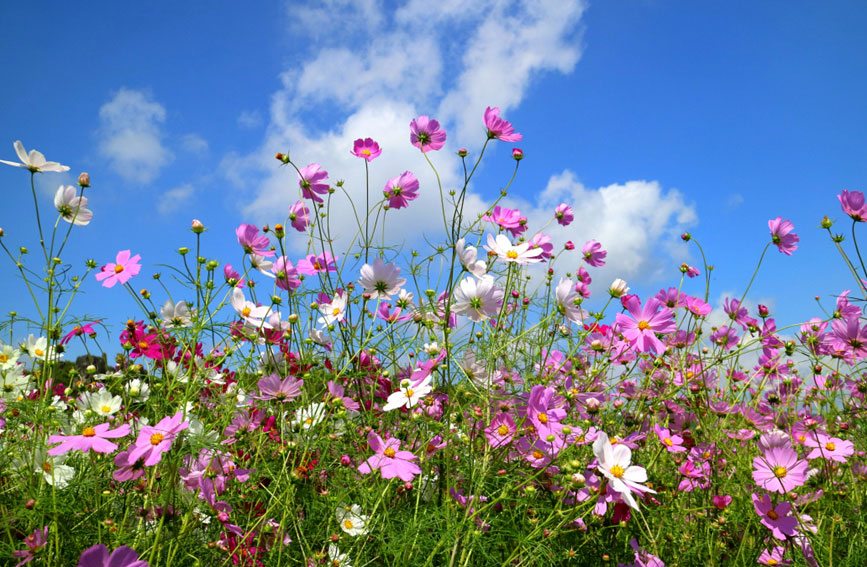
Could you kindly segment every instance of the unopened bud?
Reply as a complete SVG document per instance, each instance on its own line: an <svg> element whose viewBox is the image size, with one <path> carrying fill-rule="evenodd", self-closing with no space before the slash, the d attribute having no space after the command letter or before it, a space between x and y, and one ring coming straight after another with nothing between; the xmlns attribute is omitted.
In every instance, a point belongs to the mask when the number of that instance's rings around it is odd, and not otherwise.
<svg viewBox="0 0 867 567"><path fill-rule="evenodd" d="M462 158L467 156L468 154L468 152L466 148L462 148L458 150L457 155Z"/></svg>
<svg viewBox="0 0 867 567"><path fill-rule="evenodd" d="M282 153L276 153L275 158L285 164L288 164L290 160L289 156Z"/></svg>
<svg viewBox="0 0 867 567"><path fill-rule="evenodd" d="M512 151L512 156L515 161L519 161L523 159L524 155L523 151L522 150L518 148L514 148Z"/></svg>
<svg viewBox="0 0 867 567"><path fill-rule="evenodd" d="M89 187L90 185L90 178L88 173L86 172L82 172L79 176L78 180L78 184L82 187Z"/></svg>
<svg viewBox="0 0 867 567"><path fill-rule="evenodd" d="M191 229L194 233L199 234L200 234L204 231L204 227L203 223L199 220L197 219L193 219L191 225Z"/></svg>
<svg viewBox="0 0 867 567"><path fill-rule="evenodd" d="M821 222L821 227L824 229L830 229L833 225L833 221L826 216L824 216Z"/></svg>

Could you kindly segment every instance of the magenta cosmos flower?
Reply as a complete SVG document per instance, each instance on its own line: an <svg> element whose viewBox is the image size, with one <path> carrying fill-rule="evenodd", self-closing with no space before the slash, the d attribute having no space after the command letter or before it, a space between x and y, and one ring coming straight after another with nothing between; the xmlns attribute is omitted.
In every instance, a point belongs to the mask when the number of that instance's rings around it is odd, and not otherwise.
<svg viewBox="0 0 867 567"><path fill-rule="evenodd" d="M563 426L560 422L566 417L566 412L563 408L554 406L554 398L556 391L551 387L536 384L531 390L526 411L528 419L534 428L541 441L552 442L551 435L558 439L562 436Z"/></svg>
<svg viewBox="0 0 867 567"><path fill-rule="evenodd" d="M765 494L760 499L757 494L753 493L751 498L756 512L759 516L762 524L772 531L773 536L777 539L783 541L788 537L794 536L797 533L798 521L795 517L790 515L793 506L788 502L782 502L775 507L769 495Z"/></svg>
<svg viewBox="0 0 867 567"><path fill-rule="evenodd" d="M752 475L755 482L765 490L785 493L803 485L806 480L807 461L798 459L798 454L790 447L772 447L753 460L754 469Z"/></svg>
<svg viewBox="0 0 867 567"><path fill-rule="evenodd" d="M299 273L307 275L315 275L319 273L331 272L335 272L337 268L335 263L337 259L330 252L326 251L318 255L311 254L302 259L297 262L296 268Z"/></svg>
<svg viewBox="0 0 867 567"><path fill-rule="evenodd" d="M116 548L110 555L107 547L102 544L97 544L86 550L81 554L77 567L148 567L148 562L138 559L137 552L127 546L123 546Z"/></svg>
<svg viewBox="0 0 867 567"><path fill-rule="evenodd" d="M329 186L325 183L321 183L328 177L327 171L321 170L321 166L317 163L313 163L303 168L299 171L299 179L298 183L301 188L303 197L308 198L320 203L325 202L320 195L324 195L328 193Z"/></svg>
<svg viewBox="0 0 867 567"><path fill-rule="evenodd" d="M418 148L423 152L431 150L438 150L442 148L446 139L446 131L441 129L437 120L431 119L427 115L422 115L412 121L410 125L411 134L410 139L412 145Z"/></svg>
<svg viewBox="0 0 867 567"><path fill-rule="evenodd" d="M865 197L863 193L858 191L850 191L844 190L837 197L840 202L843 212L857 222L867 222L867 205L865 205Z"/></svg>
<svg viewBox="0 0 867 567"><path fill-rule="evenodd" d="M80 435L67 436L59 435L53 435L48 438L48 443L60 443L59 445L48 450L47 455L54 456L64 454L72 450L87 452L91 449L99 453L111 453L119 447L108 439L123 437L129 434L130 428L129 424L124 424L111 431L109 422L98 425L85 427Z"/></svg>
<svg viewBox="0 0 867 567"><path fill-rule="evenodd" d="M562 203L556 207L555 212L555 217L558 223L562 226L568 226L574 219L574 212L571 206L564 203Z"/></svg>
<svg viewBox="0 0 867 567"><path fill-rule="evenodd" d="M164 418L154 426L143 426L133 446L130 450L128 460L131 464L143 458L145 466L152 466L160 462L163 453L171 449L172 442L176 437L178 433L189 427L189 422L183 420L183 412L178 412L173 416Z"/></svg>
<svg viewBox="0 0 867 567"><path fill-rule="evenodd" d="M499 117L499 107L487 107L484 116L484 122L487 129L487 135L489 139L496 139L506 142L516 142L522 140L522 134L514 132L513 126L508 122Z"/></svg>
<svg viewBox="0 0 867 567"><path fill-rule="evenodd" d="M656 333L665 334L676 331L676 325L673 319L671 309L664 307L660 310L661 304L655 297L648 299L642 310L640 299L633 295L625 304L630 316L620 313L616 314L616 322L620 331L630 344L632 348L641 353L649 352L662 353L665 349L665 345L656 337Z"/></svg>
<svg viewBox="0 0 867 567"><path fill-rule="evenodd" d="M368 444L375 453L357 468L363 474L368 474L375 470L380 470L382 478L387 479L397 477L406 482L412 481L414 476L421 473L420 467L412 462L418 458L411 452L399 450L401 441L395 438L390 438L385 441L372 430L368 435Z"/></svg>
<svg viewBox="0 0 867 567"><path fill-rule="evenodd" d="M363 139L358 139L354 141L353 148L351 154L364 159L368 162L370 162L381 154L381 147L370 137Z"/></svg>
<svg viewBox="0 0 867 567"><path fill-rule="evenodd" d="M773 244L777 245L780 252L789 255L798 248L799 237L793 232L794 228L793 224L788 220L783 221L781 216L768 221L768 225L771 232L772 240Z"/></svg>
<svg viewBox="0 0 867 567"><path fill-rule="evenodd" d="M263 257L270 257L275 255L274 251L269 249L270 242L267 236L259 234L259 229L254 225L243 223L236 228L236 235L239 243L246 254L262 256Z"/></svg>
<svg viewBox="0 0 867 567"><path fill-rule="evenodd" d="M416 199L418 195L419 182L411 172L407 171L397 177L389 179L383 191L385 196L388 200L389 208L398 209L407 207L409 202Z"/></svg>
<svg viewBox="0 0 867 567"><path fill-rule="evenodd" d="M310 223L309 218L309 210L302 201L298 201L290 207L288 217L294 229L300 232L304 232Z"/></svg>
<svg viewBox="0 0 867 567"><path fill-rule="evenodd" d="M607 255L607 251L603 250L601 244L594 240L590 240L583 246L582 250L583 260L593 267L600 267L606 265L604 260Z"/></svg>
<svg viewBox="0 0 867 567"><path fill-rule="evenodd" d="M830 338L833 348L839 351L846 352L850 352L855 359L862 359L867 357L867 327L860 326L858 317L850 317L847 319L834 319L832 322L832 334Z"/></svg>
<svg viewBox="0 0 867 567"><path fill-rule="evenodd" d="M291 376L281 380L277 374L271 374L259 380L258 385L260 392L259 400L276 400L284 403L300 396L303 383L303 379L297 379Z"/></svg>
<svg viewBox="0 0 867 567"><path fill-rule="evenodd" d="M119 283L123 285L140 272L141 267L138 263L141 259L140 255L131 256L130 250L118 251L116 258L116 263L109 263L103 266L100 272L96 274L96 279L101 282L104 287L110 288Z"/></svg>
<svg viewBox="0 0 867 567"><path fill-rule="evenodd" d="M23 550L12 550L12 556L22 560L14 566L19 567L26 564L35 559L38 552L44 548L47 543L48 529L48 525L40 529L36 529L32 534L25 537L24 542L27 549Z"/></svg>

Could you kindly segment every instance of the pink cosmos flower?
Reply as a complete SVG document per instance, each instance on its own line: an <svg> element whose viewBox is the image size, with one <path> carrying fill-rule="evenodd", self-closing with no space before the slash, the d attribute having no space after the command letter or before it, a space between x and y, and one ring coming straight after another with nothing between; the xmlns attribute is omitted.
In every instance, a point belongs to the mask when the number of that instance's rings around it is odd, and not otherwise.
<svg viewBox="0 0 867 567"><path fill-rule="evenodd" d="M574 219L574 213L572 207L564 203L562 203L556 207L555 212L555 217L558 223L562 226L568 226Z"/></svg>
<svg viewBox="0 0 867 567"><path fill-rule="evenodd" d="M259 229L253 225L242 223L236 230L236 235L239 243L247 254L265 257L270 257L275 255L274 251L270 249L270 242L267 236L259 234Z"/></svg>
<svg viewBox="0 0 867 567"><path fill-rule="evenodd" d="M224 265L224 278L227 284L233 287L243 288L246 282L234 268L229 264Z"/></svg>
<svg viewBox="0 0 867 567"><path fill-rule="evenodd" d="M93 546L81 553L77 567L148 567L148 563L143 560L139 560L137 552L127 546L121 546L117 548L109 555L108 548L102 544L98 544Z"/></svg>
<svg viewBox="0 0 867 567"><path fill-rule="evenodd" d="M730 505L732 501L732 497L729 495L713 495L712 502L715 507L721 510L723 510Z"/></svg>
<svg viewBox="0 0 867 567"><path fill-rule="evenodd" d="M668 452L677 453L686 452L687 448L683 444L684 440L681 436L672 434L669 429L663 428L658 424L656 424L653 429Z"/></svg>
<svg viewBox="0 0 867 567"><path fill-rule="evenodd" d="M63 337L60 342L61 345L66 345L73 337L87 335L92 337L96 337L96 332L93 326L101 321L101 319L82 325L77 325L72 328L72 330Z"/></svg>
<svg viewBox="0 0 867 567"><path fill-rule="evenodd" d="M335 272L337 268L335 263L337 259L330 252L326 251L318 255L309 254L305 258L298 261L296 268L299 273L312 276L320 273Z"/></svg>
<svg viewBox="0 0 867 567"><path fill-rule="evenodd" d="M516 432L516 425L514 420L509 413L498 413L484 431L490 445L495 448L507 445L511 442Z"/></svg>
<svg viewBox="0 0 867 567"><path fill-rule="evenodd" d="M296 231L305 232L310 223L309 216L310 210L304 205L303 201L298 201L290 207L288 216L291 224Z"/></svg>
<svg viewBox="0 0 867 567"><path fill-rule="evenodd" d="M393 209L398 209L407 207L409 202L416 199L418 195L419 182L411 172L407 171L397 177L389 179L383 191L385 196L388 200L389 207Z"/></svg>
<svg viewBox="0 0 867 567"><path fill-rule="evenodd" d="M36 557L36 553L47 545L48 525L40 529L36 529L33 533L24 539L24 543L27 549L23 550L12 550L12 556L22 560L14 567L19 567L30 562Z"/></svg>
<svg viewBox="0 0 867 567"><path fill-rule="evenodd" d="M176 438L177 434L189 427L189 421L183 421L183 412L178 411L174 416L162 418L155 426L143 426L131 450L128 459L131 463L143 458L145 466L153 466L160 462L163 453L171 449L172 441Z"/></svg>
<svg viewBox="0 0 867 567"><path fill-rule="evenodd" d="M324 195L328 193L329 187L326 183L320 183L328 177L327 171L321 170L321 166L317 163L313 163L301 169L299 173L299 179L298 183L301 188L303 197L311 199L319 203L325 202L320 195Z"/></svg>
<svg viewBox="0 0 867 567"><path fill-rule="evenodd" d="M521 222L522 217L520 211L511 209L497 205L493 209L490 213L483 215L482 220L488 221L496 224L501 228L510 232L516 237L526 231L526 227Z"/></svg>
<svg viewBox="0 0 867 567"><path fill-rule="evenodd" d="M656 337L656 333L665 334L676 331L676 325L672 316L672 310L666 307L659 309L661 305L659 301L654 298L648 299L643 309L639 299L633 296L627 301L626 306L630 316L620 313L616 315L617 326L632 348L639 352L647 352L662 353L665 349L665 345Z"/></svg>
<svg viewBox="0 0 867 567"><path fill-rule="evenodd" d="M99 453L110 453L118 449L118 445L107 440L110 439L123 437L129 434L131 427L127 424L123 424L116 429L110 430L110 423L103 423L98 425L84 427L80 435L67 436L61 435L53 435L48 438L48 443L60 443L59 445L48 450L47 455L52 456L62 455L72 450L87 452L91 449Z"/></svg>
<svg viewBox="0 0 867 567"><path fill-rule="evenodd" d="M760 499L757 494L753 493L751 498L756 512L760 517L762 524L772 531L773 536L779 540L783 541L788 537L794 536L797 532L798 522L797 518L791 515L792 507L790 503L785 501L774 507L773 503L769 495L765 493Z"/></svg>
<svg viewBox="0 0 867 567"><path fill-rule="evenodd" d="M418 148L423 152L431 150L435 151L441 149L445 143L446 135L446 131L441 129L437 120L431 119L427 115L422 115L412 121L410 125L411 134L410 139L412 145Z"/></svg>
<svg viewBox="0 0 867 567"><path fill-rule="evenodd" d="M553 405L556 392L554 388L536 384L531 390L526 410L527 417L534 428L540 440L551 443L550 436L560 439L562 435L563 426L560 422L566 417L565 409Z"/></svg>
<svg viewBox="0 0 867 567"><path fill-rule="evenodd" d="M381 149L378 143L369 137L364 139L356 139L354 142L353 149L351 153L356 156L364 159L368 162L370 162L381 154Z"/></svg>
<svg viewBox="0 0 867 567"><path fill-rule="evenodd" d="M96 280L102 282L103 287L110 288L119 283L123 285L140 272L141 267L138 263L141 259L140 255L130 256L130 250L118 251L116 258L116 263L109 263L103 266L100 272L96 274Z"/></svg>
<svg viewBox="0 0 867 567"><path fill-rule="evenodd" d="M798 459L797 453L789 447L772 447L753 460L753 468L752 477L757 484L765 490L785 493L803 485L806 481L806 471L808 467L807 461Z"/></svg>
<svg viewBox="0 0 867 567"><path fill-rule="evenodd" d="M530 249L541 249L542 251L538 256L543 262L552 257L553 247L550 236L542 233L538 233L531 238L528 242L530 245Z"/></svg>
<svg viewBox="0 0 867 567"><path fill-rule="evenodd" d="M830 436L823 433L815 432L807 435L804 445L814 449L805 457L809 460L821 458L832 461L843 463L847 462L847 458L854 454L854 444L850 441Z"/></svg>
<svg viewBox="0 0 867 567"><path fill-rule="evenodd" d="M358 471L363 474L368 474L375 470L380 470L382 478L387 479L397 477L406 482L412 481L416 475L422 472L419 466L411 461L418 459L412 452L399 450L401 441L396 438L390 438L385 441L375 432L371 431L368 435L368 445L376 454L370 457L358 467Z"/></svg>
<svg viewBox="0 0 867 567"><path fill-rule="evenodd" d="M594 240L590 240L582 247L583 260L593 267L600 267L605 265L604 259L607 255L607 251L601 249L602 245Z"/></svg>
<svg viewBox="0 0 867 567"><path fill-rule="evenodd" d="M758 564L766 566L785 567L792 565L792 560L784 558L785 548L780 546L776 546L771 550L765 549L760 555L757 560Z"/></svg>
<svg viewBox="0 0 867 567"><path fill-rule="evenodd" d="M850 191L844 190L837 197L840 202L843 212L852 218L855 222L867 222L867 205L865 205L865 197L863 193L858 191Z"/></svg>
<svg viewBox="0 0 867 567"><path fill-rule="evenodd" d="M793 232L794 228L793 224L788 220L783 221L781 216L768 221L768 225L771 232L772 240L773 244L777 245L780 252L790 256L798 247L799 237Z"/></svg>
<svg viewBox="0 0 867 567"><path fill-rule="evenodd" d="M496 139L506 142L516 142L522 140L522 135L514 132L513 126L508 122L499 117L499 107L487 107L484 116L484 122L487 129L487 133L488 139Z"/></svg>
<svg viewBox="0 0 867 567"><path fill-rule="evenodd" d="M848 319L834 319L832 322L832 329L833 333L831 336L832 347L837 351L848 352L856 359L860 359L867 358L867 326L860 326L858 318L853 317Z"/></svg>
<svg viewBox="0 0 867 567"><path fill-rule="evenodd" d="M297 379L291 376L281 380L277 374L271 374L259 380L258 385L260 393L259 399L264 400L275 400L284 403L300 396L303 383L303 379Z"/></svg>
<svg viewBox="0 0 867 567"><path fill-rule="evenodd" d="M129 457L130 451L126 450L118 453L114 459L114 464L118 467L113 473L112 477L119 482L123 482L136 479L145 476L145 470L143 457L136 461L130 462Z"/></svg>
<svg viewBox="0 0 867 567"><path fill-rule="evenodd" d="M293 265L284 255L275 260L271 268L272 273L275 275L275 284L280 288L287 291L297 289L302 284L298 276L298 272Z"/></svg>

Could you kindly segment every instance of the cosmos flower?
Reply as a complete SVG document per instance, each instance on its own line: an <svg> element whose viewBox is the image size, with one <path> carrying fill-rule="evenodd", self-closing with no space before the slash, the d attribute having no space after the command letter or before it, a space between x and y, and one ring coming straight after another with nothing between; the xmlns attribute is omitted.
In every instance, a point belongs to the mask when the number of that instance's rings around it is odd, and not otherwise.
<svg viewBox="0 0 867 567"><path fill-rule="evenodd" d="M61 185L55 194L54 201L55 208L65 221L80 226L87 226L91 221L93 216L93 212L86 208L88 204L88 198L79 195L75 187Z"/></svg>
<svg viewBox="0 0 867 567"><path fill-rule="evenodd" d="M851 191L843 190L841 194L837 196L842 208L843 212L852 218L855 222L867 222L867 204L865 204L865 197L863 193L858 191Z"/></svg>
<svg viewBox="0 0 867 567"><path fill-rule="evenodd" d="M495 238L492 234L488 234L486 250L495 254L501 259L507 262L511 262L523 265L542 261L539 257L543 253L543 248L531 248L529 243L524 243L514 246L504 234L498 234Z"/></svg>
<svg viewBox="0 0 867 567"><path fill-rule="evenodd" d="M467 277L454 289L452 312L458 315L464 315L474 322L480 322L496 315L500 308L504 294L503 290L495 286L493 278L489 277L478 279Z"/></svg>
<svg viewBox="0 0 867 567"><path fill-rule="evenodd" d="M0 163L18 167L23 167L34 173L39 172L65 172L69 170L69 167L53 162L46 161L44 155L40 152L36 150L31 150L28 154L25 150L20 140L13 144L15 150L21 163L12 162L0 159Z"/></svg>
<svg viewBox="0 0 867 567"><path fill-rule="evenodd" d="M789 255L798 248L797 243L800 241L798 235L794 233L794 227L790 220L783 221L781 216L776 218L768 221L768 225L771 232L772 239L772 243L776 245L781 253Z"/></svg>
<svg viewBox="0 0 867 567"><path fill-rule="evenodd" d="M388 199L388 206L393 209L399 209L407 207L410 201L415 200L418 196L419 183L416 177L410 171L406 171L398 177L389 179L383 191L385 198Z"/></svg>
<svg viewBox="0 0 867 567"><path fill-rule="evenodd" d="M319 203L325 202L321 196L328 193L329 187L327 183L322 183L328 176L327 171L321 170L321 165L314 163L302 168L299 172L299 179L298 184L301 189L303 198L307 198Z"/></svg>
<svg viewBox="0 0 867 567"><path fill-rule="evenodd" d="M455 244L455 249L459 260L466 270L478 278L483 277L487 271L487 267L485 262L481 260L477 260L477 247L465 245L465 239L461 237Z"/></svg>
<svg viewBox="0 0 867 567"><path fill-rule="evenodd" d="M182 410L171 416L164 417L154 426L143 426L134 444L129 453L128 462L133 463L143 458L145 466L154 466L162 460L162 454L170 450L173 442L179 433L189 427L189 422L184 420Z"/></svg>
<svg viewBox="0 0 867 567"><path fill-rule="evenodd" d="M427 115L422 115L413 120L410 125L410 140L412 145L424 152L432 150L436 151L442 148L446 139L446 131L441 129L437 120L431 119Z"/></svg>
<svg viewBox="0 0 867 567"><path fill-rule="evenodd" d="M112 430L109 423L103 423L98 425L84 427L80 435L65 436L61 435L51 435L48 439L48 443L58 443L60 444L48 450L47 455L52 456L61 455L73 450L85 452L92 450L99 453L110 453L118 449L118 445L108 440L109 439L124 437L130 433L130 425L124 424Z"/></svg>
<svg viewBox="0 0 867 567"><path fill-rule="evenodd" d="M600 432L593 444L593 451L598 461L597 468L609 481L609 486L620 495L627 504L634 509L638 510L637 502L632 495L632 491L656 493L655 491L641 484L647 481L647 474L644 468L630 464L631 460L631 449L624 444L620 443L613 447L606 432Z"/></svg>
<svg viewBox="0 0 867 567"><path fill-rule="evenodd" d="M122 285L127 283L131 278L139 273L142 266L138 263L141 259L140 255L131 256L130 250L123 250L118 252L116 259L116 263L109 263L103 266L100 272L96 274L96 280L102 282L103 287L110 288L119 283Z"/></svg>
<svg viewBox="0 0 867 567"><path fill-rule="evenodd" d="M335 514L337 520L342 530L350 536L356 536L366 534L368 530L367 525L370 516L363 515L361 507L356 504L349 506L344 505L337 507Z"/></svg>
<svg viewBox="0 0 867 567"><path fill-rule="evenodd" d="M393 437L384 441L375 431L370 431L368 435L369 448L376 453L358 467L358 471L363 474L369 474L375 470L379 470L383 479L388 479L397 477L406 482L412 481L415 476L421 473L420 467L413 462L418 457L409 451L400 451L401 440Z"/></svg>
<svg viewBox="0 0 867 567"><path fill-rule="evenodd" d="M672 317L672 311L666 307L660 308L661 304L656 298L649 298L643 308L638 297L630 297L626 304L629 315L618 313L616 319L619 330L637 352L653 352L658 354L664 352L666 347L656 336L657 333L664 334L676 331L676 324Z"/></svg>
<svg viewBox="0 0 867 567"><path fill-rule="evenodd" d="M370 162L381 154L381 149L378 143L369 137L364 139L355 139L351 153L351 154L364 159L368 162Z"/></svg>
<svg viewBox="0 0 867 567"><path fill-rule="evenodd" d="M759 456L753 459L753 465L754 469L752 473L753 480L764 490L785 493L803 485L806 481L806 473L808 466L807 460L799 460L797 454L791 447L772 447Z"/></svg>
<svg viewBox="0 0 867 567"><path fill-rule="evenodd" d="M499 117L499 108L495 108L487 107L484 116L484 121L487 132L488 139L496 139L506 142L516 142L522 140L522 135L514 132L514 128L511 123Z"/></svg>
<svg viewBox="0 0 867 567"><path fill-rule="evenodd" d="M583 246L582 251L583 260L593 267L600 267L606 265L604 260L607 255L607 251L603 250L601 244L594 240L590 240Z"/></svg>
<svg viewBox="0 0 867 567"><path fill-rule="evenodd" d="M402 286L406 283L406 279L399 277L400 273L400 268L393 263L386 264L381 258L375 258L372 266L368 264L364 264L360 271L361 275L359 282L363 287L366 293L370 293L372 299L390 299L392 295L397 294Z"/></svg>

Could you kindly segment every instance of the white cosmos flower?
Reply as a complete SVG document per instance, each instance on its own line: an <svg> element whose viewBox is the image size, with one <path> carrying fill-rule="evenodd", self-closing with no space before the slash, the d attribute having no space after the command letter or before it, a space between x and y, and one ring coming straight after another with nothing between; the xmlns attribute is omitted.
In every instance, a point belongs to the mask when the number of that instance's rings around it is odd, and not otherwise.
<svg viewBox="0 0 867 567"><path fill-rule="evenodd" d="M49 348L46 337L40 337L37 339L33 334L29 334L27 341L22 345L22 350L28 353L32 359L47 360L52 360L63 357L62 353L58 356L55 352L54 347Z"/></svg>
<svg viewBox="0 0 867 567"><path fill-rule="evenodd" d="M292 423L297 426L301 427L302 429L307 430L313 427L324 420L326 412L326 404L319 402L317 402L298 410Z"/></svg>
<svg viewBox="0 0 867 567"><path fill-rule="evenodd" d="M149 385L141 380L142 379L135 378L125 385L124 389L130 397L136 401L143 402L149 399L150 394Z"/></svg>
<svg viewBox="0 0 867 567"><path fill-rule="evenodd" d="M45 450L40 449L36 452L34 460L34 470L37 474L41 474L43 478L48 484L53 486L58 489L62 489L68 486L75 473L74 468L65 464L68 454L53 456L48 456Z"/></svg>
<svg viewBox="0 0 867 567"><path fill-rule="evenodd" d="M486 250L494 253L502 260L519 264L527 264L542 261L538 257L543 251L542 247L536 248L531 248L529 243L523 243L516 246L512 244L508 238L502 234L498 234L495 239L493 235L488 234Z"/></svg>
<svg viewBox="0 0 867 567"><path fill-rule="evenodd" d="M367 533L367 523L370 516L363 515L360 505L354 504L350 506L339 506L336 510L336 518L342 530L350 536L355 536L362 535Z"/></svg>
<svg viewBox="0 0 867 567"><path fill-rule="evenodd" d="M573 281L562 277L555 291L556 299L561 312L569 321L582 324L584 320L589 314L575 302L582 297L575 291L575 285Z"/></svg>
<svg viewBox="0 0 867 567"><path fill-rule="evenodd" d="M24 375L22 366L14 366L4 372L0 381L0 397L9 400L15 400L20 395L29 390L28 386L30 381L28 377Z"/></svg>
<svg viewBox="0 0 867 567"><path fill-rule="evenodd" d="M335 322L340 322L344 320L347 306L347 299L345 293L341 291L334 295L331 302L320 304L319 309L323 316L318 321L326 326L331 325Z"/></svg>
<svg viewBox="0 0 867 567"><path fill-rule="evenodd" d="M352 567L348 554L339 552L341 551L335 543L330 543L328 549L328 554L330 562L327 564L331 567Z"/></svg>
<svg viewBox="0 0 867 567"><path fill-rule="evenodd" d="M332 344L327 335L322 331L311 327L309 332L309 336L312 341L317 344L324 347L329 350L332 348Z"/></svg>
<svg viewBox="0 0 867 567"><path fill-rule="evenodd" d="M637 503L632 495L632 491L656 493L656 492L640 483L647 482L647 474L645 469L638 466L630 465L631 459L631 450L626 445L618 444L613 448L607 434L601 431L593 445L593 452L598 460L597 469L608 479L610 487L621 495L624 501L633 508L638 510Z"/></svg>
<svg viewBox="0 0 867 567"><path fill-rule="evenodd" d="M95 393L88 393L83 396L83 400L89 409L102 417L108 417L113 415L121 409L122 399L120 396L114 396L106 389L104 388Z"/></svg>
<svg viewBox="0 0 867 567"><path fill-rule="evenodd" d="M386 405L383 407L383 411L389 411L403 407L411 408L417 404L419 400L431 392L433 388L431 384L433 377L429 375L417 384L413 385L409 379L402 380L399 390L389 395Z"/></svg>
<svg viewBox="0 0 867 567"><path fill-rule="evenodd" d="M271 308L267 306L257 306L253 303L246 300L243 292L239 287L234 287L232 293L232 297L231 304L236 311L244 320L246 324L257 329L262 327L267 328L271 328L269 323L265 322L264 320Z"/></svg>
<svg viewBox="0 0 867 567"><path fill-rule="evenodd" d="M406 289L401 289L398 294L398 298L395 302L395 305L403 310L409 310L414 308L413 297L414 299L414 294L405 290Z"/></svg>
<svg viewBox="0 0 867 567"><path fill-rule="evenodd" d="M399 277L400 272L400 268L393 263L385 264L381 258L375 258L372 266L366 263L361 269L361 277L359 281L363 287L365 291L371 294L371 299L390 299L392 295L397 294L401 287L406 283L406 279Z"/></svg>
<svg viewBox="0 0 867 567"><path fill-rule="evenodd" d="M477 249L473 246L465 246L465 239L461 238L455 243L456 252L462 265L466 268L467 271L479 278L483 277L487 271L487 266L485 262L481 260L477 260Z"/></svg>
<svg viewBox="0 0 867 567"><path fill-rule="evenodd" d="M177 328L190 327L192 324L191 318L195 316L195 310L190 310L185 301L181 301L174 303L168 298L161 308L160 312L165 328Z"/></svg>
<svg viewBox="0 0 867 567"><path fill-rule="evenodd" d="M273 279L277 276L271 271L273 266L273 262L262 256L254 254L250 254L249 257L252 267L256 268L260 273Z"/></svg>
<svg viewBox="0 0 867 567"><path fill-rule="evenodd" d="M69 170L69 167L60 164L56 162L51 162L47 161L42 153L36 150L31 150L28 154L24 148L21 140L14 142L14 148L21 163L12 162L0 159L0 163L4 163L13 166L26 168L32 172L65 172Z"/></svg>
<svg viewBox="0 0 867 567"><path fill-rule="evenodd" d="M458 315L465 315L474 322L480 322L497 314L504 295L503 290L495 286L493 278L489 277L478 280L469 276L461 282L454 292L454 302L451 310Z"/></svg>
<svg viewBox="0 0 867 567"><path fill-rule="evenodd" d="M0 340L0 370L6 370L15 367L20 354L20 350L14 348L10 345L5 344Z"/></svg>
<svg viewBox="0 0 867 567"><path fill-rule="evenodd" d="M61 185L55 194L54 201L55 207L63 219L70 223L81 226L85 226L89 224L93 216L93 212L86 208L88 204L88 198L79 195L75 187Z"/></svg>

